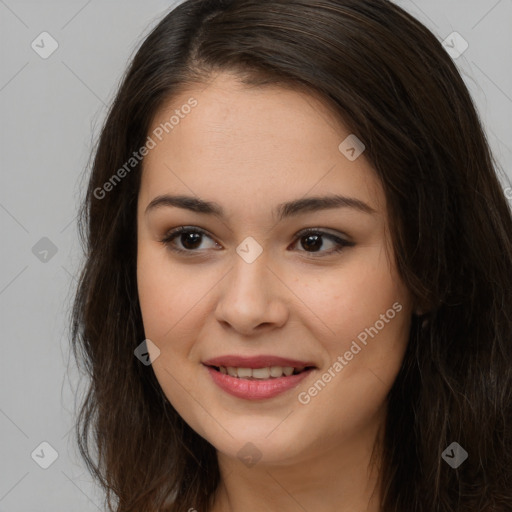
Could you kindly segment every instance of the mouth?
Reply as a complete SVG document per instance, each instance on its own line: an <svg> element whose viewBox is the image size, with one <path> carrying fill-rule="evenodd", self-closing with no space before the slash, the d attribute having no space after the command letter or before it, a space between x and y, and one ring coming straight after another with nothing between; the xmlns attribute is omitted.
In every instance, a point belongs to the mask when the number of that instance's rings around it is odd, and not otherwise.
<svg viewBox="0 0 512 512"><path fill-rule="evenodd" d="M260 400L269 399L291 390L316 370L317 366L311 363L270 356L262 356L250 358L244 358L236 356L224 356L201 363L207 370L214 384L223 391L235 397L247 400Z"/></svg>
<svg viewBox="0 0 512 512"><path fill-rule="evenodd" d="M301 366L297 367L287 366L270 366L258 368L237 367L229 366L223 366L205 365L224 375L228 375L237 379L256 380L269 380L276 379L293 375L297 375L314 368L314 366Z"/></svg>

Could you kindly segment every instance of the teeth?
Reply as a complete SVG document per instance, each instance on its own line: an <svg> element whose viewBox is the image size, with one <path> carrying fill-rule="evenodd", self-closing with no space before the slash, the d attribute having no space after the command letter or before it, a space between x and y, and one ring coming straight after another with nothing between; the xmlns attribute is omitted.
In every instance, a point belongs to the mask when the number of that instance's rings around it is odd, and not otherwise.
<svg viewBox="0 0 512 512"><path fill-rule="evenodd" d="M270 368L266 367L268 368L264 368L252 369L252 376L256 379L268 379L270 376ZM240 371L239 372L239 376L241 376Z"/></svg>
<svg viewBox="0 0 512 512"><path fill-rule="evenodd" d="M304 370L305 367L299 367L295 368L291 367L285 367L275 366L253 369L249 368L223 367L219 367L219 369L222 374L227 374L231 376L246 379L256 379L263 380L271 378L278 378L283 376L291 376L294 372L298 373Z"/></svg>
<svg viewBox="0 0 512 512"><path fill-rule="evenodd" d="M283 373L283 371L282 367L278 366L274 366L270 367L270 375L275 378L276 377L281 377Z"/></svg>
<svg viewBox="0 0 512 512"><path fill-rule="evenodd" d="M236 370L239 378L247 378L251 377L253 372L252 369L248 368L237 368Z"/></svg>

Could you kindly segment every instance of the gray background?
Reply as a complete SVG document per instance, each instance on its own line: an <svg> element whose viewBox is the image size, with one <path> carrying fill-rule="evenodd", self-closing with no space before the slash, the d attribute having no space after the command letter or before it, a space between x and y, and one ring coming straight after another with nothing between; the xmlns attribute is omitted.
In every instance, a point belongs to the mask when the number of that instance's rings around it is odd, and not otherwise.
<svg viewBox="0 0 512 512"><path fill-rule="evenodd" d="M69 351L67 320L81 256L76 227L76 213L85 183L84 172L92 146L126 65L144 37L176 2L158 0L144 1L98 0L56 1L0 0L0 108L2 124L0 153L1 157L0 221L3 239L0 270L0 298L2 337L2 356L0 360L0 512L101 511L101 495L93 485L75 446L72 429L77 381L77 372ZM457 30L470 45L456 61L476 102L496 158L505 172L501 177L505 189L507 177L512 179L512 30L512 0L451 0L402 0L397 2L425 24L442 40ZM58 42L58 49L46 59L41 58L30 45L44 30ZM58 452L58 457L48 469L42 469L30 456L44 440ZM49 461L50 453L45 447L37 449L34 459ZM50 244L43 237L49 239L57 252L44 253Z"/></svg>

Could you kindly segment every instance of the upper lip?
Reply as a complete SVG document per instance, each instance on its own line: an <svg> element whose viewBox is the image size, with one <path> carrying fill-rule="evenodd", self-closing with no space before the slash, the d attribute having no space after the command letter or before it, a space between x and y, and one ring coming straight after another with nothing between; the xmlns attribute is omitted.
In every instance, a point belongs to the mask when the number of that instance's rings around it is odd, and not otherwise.
<svg viewBox="0 0 512 512"><path fill-rule="evenodd" d="M252 356L252 357L232 355L225 355L209 359L203 362L207 366L249 368L253 369L258 368L263 368L272 366L289 367L299 368L311 366L315 368L315 364L309 361L302 361L269 355Z"/></svg>

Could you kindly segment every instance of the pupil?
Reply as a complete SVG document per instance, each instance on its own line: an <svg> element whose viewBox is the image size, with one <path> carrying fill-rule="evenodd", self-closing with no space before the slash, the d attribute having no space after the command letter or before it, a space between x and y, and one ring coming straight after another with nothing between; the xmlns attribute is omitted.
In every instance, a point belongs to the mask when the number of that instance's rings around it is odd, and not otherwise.
<svg viewBox="0 0 512 512"><path fill-rule="evenodd" d="M186 233L181 235L181 242L184 247L188 249L194 249L200 244L200 240L202 235L199 233L194 233ZM322 244L322 239L321 235L307 235L302 237L303 247L308 250L312 250L315 251L321 248Z"/></svg>
<svg viewBox="0 0 512 512"><path fill-rule="evenodd" d="M304 248L309 249L320 249L322 245L321 235L307 235L302 238L302 240L307 242L303 243ZM310 241L313 240L312 244Z"/></svg>
<svg viewBox="0 0 512 512"><path fill-rule="evenodd" d="M200 237L203 236L199 233L187 233L181 235L181 242L184 247L188 249L192 249L196 248L197 245L201 244L196 242L200 242ZM187 244L191 243L192 247L191 247Z"/></svg>

